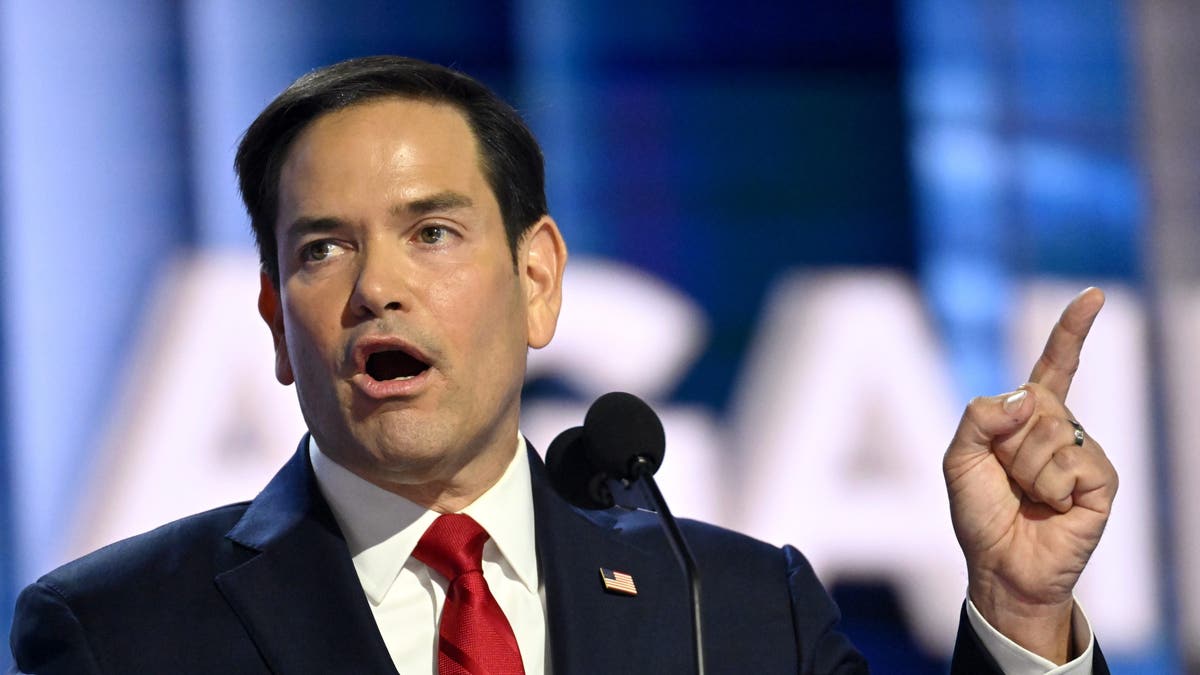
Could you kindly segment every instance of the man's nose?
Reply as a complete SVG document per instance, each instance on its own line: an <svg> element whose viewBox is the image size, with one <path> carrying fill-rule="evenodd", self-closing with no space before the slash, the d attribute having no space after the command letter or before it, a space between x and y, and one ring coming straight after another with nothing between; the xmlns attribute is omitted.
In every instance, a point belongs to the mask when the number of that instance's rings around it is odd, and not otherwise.
<svg viewBox="0 0 1200 675"><path fill-rule="evenodd" d="M360 264L351 303L354 313L361 318L379 317L390 311L404 311L410 307L412 298L410 285L411 279L403 249L404 243L382 242L371 242L360 254Z"/></svg>

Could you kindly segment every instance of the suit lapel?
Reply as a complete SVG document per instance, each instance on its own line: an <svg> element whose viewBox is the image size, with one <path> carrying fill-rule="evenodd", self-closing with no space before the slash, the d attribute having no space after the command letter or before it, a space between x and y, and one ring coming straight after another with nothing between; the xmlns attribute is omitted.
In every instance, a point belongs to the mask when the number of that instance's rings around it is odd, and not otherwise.
<svg viewBox="0 0 1200 675"><path fill-rule="evenodd" d="M247 629L272 671L281 673L371 672L378 673L396 672L367 603L341 533L317 487L307 455L307 435L295 455L263 491L226 537L260 553L249 561L215 577L216 584Z"/></svg>
<svg viewBox="0 0 1200 675"><path fill-rule="evenodd" d="M544 465L536 454L531 453L538 559L545 590L551 662L555 673L682 672L691 666L690 621L685 585L669 551L656 544L661 536L652 515L642 525L654 528L637 541L650 542L646 549L631 544L629 533L622 530L616 518L608 512L586 512L574 508L554 492ZM605 591L599 575L601 566L632 574L639 593L634 598Z"/></svg>
<svg viewBox="0 0 1200 675"><path fill-rule="evenodd" d="M540 457L530 450L538 561L545 590L551 663L555 673L627 672L631 667L644 672L678 672L691 666L686 588L652 516L618 518L608 513L576 510L554 492ZM359 583L342 535L317 486L308 460L306 435L297 452L262 492L226 537L259 553L249 561L217 576L214 581L244 625L272 670L279 673L396 672ZM632 574L639 589L634 597L605 592L599 574L601 566ZM635 546L628 530L632 521L640 532Z"/></svg>

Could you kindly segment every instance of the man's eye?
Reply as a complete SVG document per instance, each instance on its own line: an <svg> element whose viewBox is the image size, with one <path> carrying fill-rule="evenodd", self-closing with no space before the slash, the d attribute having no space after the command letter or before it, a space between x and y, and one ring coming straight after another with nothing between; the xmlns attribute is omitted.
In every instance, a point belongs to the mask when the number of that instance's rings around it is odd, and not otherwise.
<svg viewBox="0 0 1200 675"><path fill-rule="evenodd" d="M334 242L327 240L321 240L309 244L303 247L300 255L303 262L319 262L324 260L337 254L338 248Z"/></svg>
<svg viewBox="0 0 1200 675"><path fill-rule="evenodd" d="M443 243L447 238L449 234L446 227L440 226L428 226L421 229L418 235L420 242L424 244L436 244Z"/></svg>

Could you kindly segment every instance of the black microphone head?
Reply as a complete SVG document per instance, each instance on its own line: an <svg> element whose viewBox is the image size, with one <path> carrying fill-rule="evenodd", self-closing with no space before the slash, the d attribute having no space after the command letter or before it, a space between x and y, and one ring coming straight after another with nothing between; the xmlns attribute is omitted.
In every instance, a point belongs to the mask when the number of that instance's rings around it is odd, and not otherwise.
<svg viewBox="0 0 1200 675"><path fill-rule="evenodd" d="M614 505L614 499L606 482L607 476L604 471L596 468L589 459L584 447L583 427L573 427L561 433L554 439L547 450L545 461L552 484L559 495L576 506L590 510L605 509Z"/></svg>
<svg viewBox="0 0 1200 675"><path fill-rule="evenodd" d="M659 417L644 401L634 395L623 392L612 392L599 397L589 409L585 417L583 432L586 450L592 464L613 476L625 479L635 478L633 467L639 457L649 462L649 473L653 473L661 465L665 451L665 433Z"/></svg>

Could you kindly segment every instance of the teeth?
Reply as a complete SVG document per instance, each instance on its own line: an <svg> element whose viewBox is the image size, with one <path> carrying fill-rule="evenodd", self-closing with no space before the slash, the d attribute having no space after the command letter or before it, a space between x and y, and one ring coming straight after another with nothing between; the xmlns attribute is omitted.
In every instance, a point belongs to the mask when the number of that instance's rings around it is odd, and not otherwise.
<svg viewBox="0 0 1200 675"><path fill-rule="evenodd" d="M392 379L399 380L409 380L416 376L415 375L411 375L409 376L402 376Z"/></svg>

